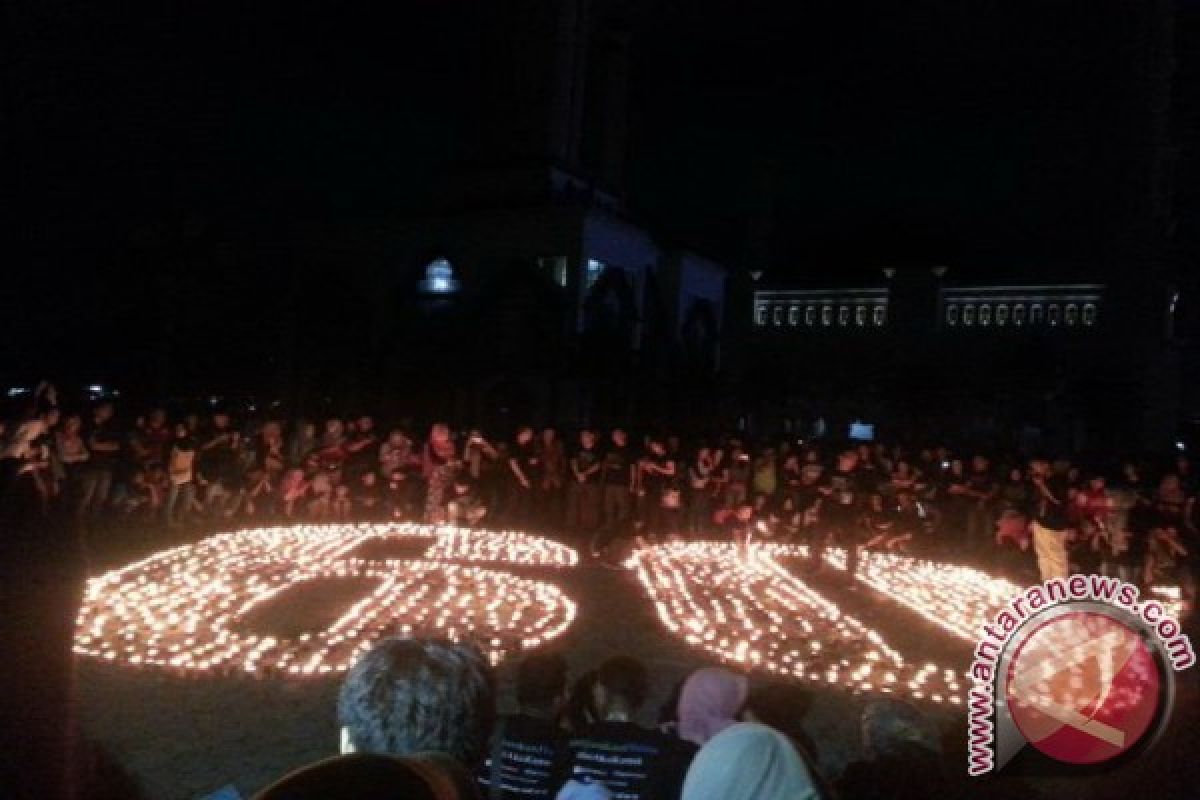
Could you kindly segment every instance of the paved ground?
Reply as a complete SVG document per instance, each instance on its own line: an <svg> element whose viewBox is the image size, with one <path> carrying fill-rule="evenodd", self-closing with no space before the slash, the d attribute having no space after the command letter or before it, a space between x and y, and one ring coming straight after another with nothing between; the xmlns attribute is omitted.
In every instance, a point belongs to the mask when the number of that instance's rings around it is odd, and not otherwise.
<svg viewBox="0 0 1200 800"><path fill-rule="evenodd" d="M78 667L84 732L101 745L133 777L146 797L167 800L199 797L229 783L247 796L290 768L333 754L337 740L334 710L337 680L284 681L234 677L188 679L83 660ZM655 682L646 716L648 722L675 683L708 659L664 633L631 573L583 567L570 573L547 573L547 578L558 581L579 603L579 617L561 641L574 670L582 670L615 652L628 652L649 663ZM1160 745L1135 763L1101 777L1064 779L1037 776L1041 765L1033 761L1024 766L1027 777L1012 776L970 785L970 796L1114 798L1155 794L1160 798L1198 797L1196 756L1200 753L1200 711L1193 674L1181 686L1176 718ZM852 592L822 584L819 588L844 607L880 629L904 652L919 652L953 666L966 666L968 649L902 609L891 606L872 593ZM857 753L858 699L837 691L820 690L803 725L821 750L822 767L833 776ZM956 776L966 772L961 712L940 718L947 733L947 768ZM160 540L144 538L105 547L99 564L110 566L166 544ZM511 671L502 667L500 677L507 701Z"/></svg>

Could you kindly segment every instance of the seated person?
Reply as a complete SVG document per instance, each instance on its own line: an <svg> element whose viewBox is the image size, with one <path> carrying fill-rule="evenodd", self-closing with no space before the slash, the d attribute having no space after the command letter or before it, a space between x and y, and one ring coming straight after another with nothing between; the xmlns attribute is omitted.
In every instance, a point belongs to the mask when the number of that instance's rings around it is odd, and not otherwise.
<svg viewBox="0 0 1200 800"><path fill-rule="evenodd" d="M688 771L682 792L682 800L819 800L823 795L818 789L813 772L786 736L771 728L756 723L740 723L727 728L709 740L696 756Z"/></svg>
<svg viewBox="0 0 1200 800"><path fill-rule="evenodd" d="M343 682L338 699L337 714L342 733L343 752L399 754L442 752L472 769L483 761L495 714L495 692L492 671L485 657L471 645L432 639L387 638L379 642L351 668Z"/></svg>
<svg viewBox="0 0 1200 800"><path fill-rule="evenodd" d="M640 800L665 800L678 797L684 776L695 750L694 745L660 732L642 727L633 722L633 717L645 700L647 689L646 667L633 658L621 656L609 659L600 666L594 688L594 698L600 721L573 735L569 740L566 758L560 771L560 783L570 780L577 784L600 784L615 796Z"/></svg>
<svg viewBox="0 0 1200 800"><path fill-rule="evenodd" d="M494 732L490 753L479 774L481 794L489 800L513 800L517 798L553 798L555 789L554 770L563 757L568 734L555 722L566 700L567 666L564 656L556 653L535 653L524 658L518 667L516 682L518 713L500 717Z"/></svg>
<svg viewBox="0 0 1200 800"><path fill-rule="evenodd" d="M748 682L747 677L722 668L711 667L697 670L689 676L682 686L678 702L678 736L698 746L702 746L719 732L737 723L748 694Z"/></svg>
<svg viewBox="0 0 1200 800"><path fill-rule="evenodd" d="M948 783L941 765L941 748L937 730L931 721L913 706L899 700L880 700L869 703L863 711L861 723L865 760L849 764L837 784L839 796L875 800L912 800L947 797Z"/></svg>
<svg viewBox="0 0 1200 800"><path fill-rule="evenodd" d="M440 640L388 638L379 642L348 671L338 695L337 715L341 730L342 756L317 763L290 774L258 795L261 800L303 800L322 798L405 798L437 800L474 800L479 797L471 773L480 765L494 716L495 692L492 671L485 657L472 646Z"/></svg>

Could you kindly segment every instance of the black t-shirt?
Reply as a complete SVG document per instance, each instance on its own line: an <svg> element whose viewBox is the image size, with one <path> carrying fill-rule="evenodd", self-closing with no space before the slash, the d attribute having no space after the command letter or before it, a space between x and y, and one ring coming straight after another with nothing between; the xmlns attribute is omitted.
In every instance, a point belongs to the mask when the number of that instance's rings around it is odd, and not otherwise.
<svg viewBox="0 0 1200 800"><path fill-rule="evenodd" d="M85 439L90 452L90 462L92 466L109 469L117 465L121 457L121 450L98 450L92 447L92 443L115 444L120 446L122 442L122 435L116 428L114 421L110 419L100 423L93 422Z"/></svg>
<svg viewBox="0 0 1200 800"><path fill-rule="evenodd" d="M642 476L642 485L648 495L654 495L668 488L677 488L677 475L665 475L656 471L644 470ZM667 469L674 461L667 455L657 456L649 453L645 460L657 470Z"/></svg>
<svg viewBox="0 0 1200 800"><path fill-rule="evenodd" d="M674 800L680 796L683 781L696 749L692 744L660 732L643 728L631 722L604 721L593 725L569 740L564 768L560 772L559 785L570 779L600 783L607 787L615 800Z"/></svg>
<svg viewBox="0 0 1200 800"><path fill-rule="evenodd" d="M550 721L522 714L505 716L497 725L497 739L493 741L491 752L479 772L481 795L488 800L518 800L522 798L554 798L558 788L556 772L566 757L567 733ZM499 791L491 794L491 781L494 773L498 777ZM499 755L499 769L493 767L493 760Z"/></svg>
<svg viewBox="0 0 1200 800"><path fill-rule="evenodd" d="M366 432L356 431L350 438L348 442L346 463L349 470L360 472L370 470L378 460L379 444L374 431Z"/></svg>
<svg viewBox="0 0 1200 800"><path fill-rule="evenodd" d="M525 444L514 444L510 457L511 460L515 460L516 464L529 482L532 488L540 487L544 467L544 463L532 440ZM513 482L519 484L516 474L510 469Z"/></svg>
<svg viewBox="0 0 1200 800"><path fill-rule="evenodd" d="M1033 504L1036 522L1044 528L1058 531L1065 530L1069 527L1068 516L1068 485L1065 477L1055 476L1045 478L1044 485L1055 502L1049 500L1035 484L1032 488Z"/></svg>
<svg viewBox="0 0 1200 800"><path fill-rule="evenodd" d="M628 446L618 446L614 444L609 447L603 458L603 468L602 472L604 485L608 486L625 487L629 486L629 474L630 466Z"/></svg>
<svg viewBox="0 0 1200 800"><path fill-rule="evenodd" d="M573 456L576 471L586 476L582 484L594 485L600 482L601 471L585 474L588 470L600 461L600 455L595 448L585 448L580 446ZM572 474L571 479L576 483L580 483Z"/></svg>
<svg viewBox="0 0 1200 800"><path fill-rule="evenodd" d="M992 475L985 470L981 472L973 471L968 475L965 484L968 489L974 492L985 495L990 493L996 488L996 482ZM971 499L977 502L978 498L971 497Z"/></svg>

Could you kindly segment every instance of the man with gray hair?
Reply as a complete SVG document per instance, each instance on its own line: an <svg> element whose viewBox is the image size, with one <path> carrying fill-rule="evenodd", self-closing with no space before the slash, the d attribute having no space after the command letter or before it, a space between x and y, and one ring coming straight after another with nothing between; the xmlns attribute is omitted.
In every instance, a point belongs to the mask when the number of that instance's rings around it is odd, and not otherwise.
<svg viewBox="0 0 1200 800"><path fill-rule="evenodd" d="M339 693L337 713L342 732L342 752L402 755L433 752L447 754L471 769L479 765L485 755L495 715L495 691L492 670L483 655L471 645L440 640L388 638L379 642L349 670Z"/></svg>

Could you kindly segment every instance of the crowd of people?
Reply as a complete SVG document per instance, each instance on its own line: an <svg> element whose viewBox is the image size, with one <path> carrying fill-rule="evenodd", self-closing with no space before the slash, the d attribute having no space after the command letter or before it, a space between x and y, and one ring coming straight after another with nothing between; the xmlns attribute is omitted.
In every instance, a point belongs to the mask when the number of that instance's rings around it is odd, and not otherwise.
<svg viewBox="0 0 1200 800"><path fill-rule="evenodd" d="M19 418L0 423L0 456L4 485L48 513L72 514L85 524L102 516L123 516L173 527L209 520L404 520L533 530L567 538L596 558L638 537L767 539L810 543L816 566L829 542L849 548L852 571L862 548L929 554L976 564L1020 578L1065 576L1070 570L1110 573L1144 585L1166 581L1183 587L1185 610L1192 606L1198 482L1186 454L1149 466L1131 460L1085 465L1061 459L953 451L939 444L842 443L779 438L750 441L738 434L686 439L677 435L582 428L565 437L552 427L519 426L510 438L498 439L435 422L421 437L411 424L380 429L372 415L294 421L254 414L239 420L221 408L172 418L160 407L123 419L109 399L75 410L60 410L53 387L46 386Z"/></svg>
<svg viewBox="0 0 1200 800"><path fill-rule="evenodd" d="M635 721L649 697L646 666L629 656L614 656L570 682L566 659L554 652L529 653L517 667L517 712L497 716L495 682L487 660L469 644L427 639L396 638L379 642L348 671L337 700L342 754L289 774L257 795L262 800L341 797L512 800L677 800L896 800L951 796L943 769L939 729L915 707L894 699L868 702L861 719L863 760L849 764L835 783L823 777L814 744L802 725L808 704L808 695L793 686L770 684L752 690L746 676L720 668L700 668L685 679L662 705L656 726L644 726Z"/></svg>

